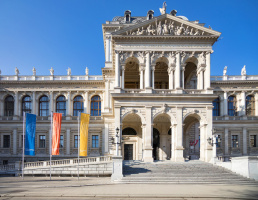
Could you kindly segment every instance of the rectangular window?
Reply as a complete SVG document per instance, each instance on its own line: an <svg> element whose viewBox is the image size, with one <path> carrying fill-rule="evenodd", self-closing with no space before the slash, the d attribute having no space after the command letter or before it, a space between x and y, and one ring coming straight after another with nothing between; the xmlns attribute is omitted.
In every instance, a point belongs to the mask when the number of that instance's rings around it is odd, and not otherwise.
<svg viewBox="0 0 258 200"><path fill-rule="evenodd" d="M10 148L10 135L4 135L3 138L3 148Z"/></svg>
<svg viewBox="0 0 258 200"><path fill-rule="evenodd" d="M78 148L78 135L74 135L74 148Z"/></svg>
<svg viewBox="0 0 258 200"><path fill-rule="evenodd" d="M64 146L64 139L63 135L60 135L60 148L63 148Z"/></svg>
<svg viewBox="0 0 258 200"><path fill-rule="evenodd" d="M98 148L99 146L99 136L97 135L92 135L92 148Z"/></svg>
<svg viewBox="0 0 258 200"><path fill-rule="evenodd" d="M3 165L8 165L8 160L3 160Z"/></svg>
<svg viewBox="0 0 258 200"><path fill-rule="evenodd" d="M257 147L256 142L256 135L250 135L250 147Z"/></svg>
<svg viewBox="0 0 258 200"><path fill-rule="evenodd" d="M239 146L238 139L238 135L232 135L232 147L234 148L238 148Z"/></svg>
<svg viewBox="0 0 258 200"><path fill-rule="evenodd" d="M46 136L44 135L40 135L39 138L39 148L45 148L45 146Z"/></svg>

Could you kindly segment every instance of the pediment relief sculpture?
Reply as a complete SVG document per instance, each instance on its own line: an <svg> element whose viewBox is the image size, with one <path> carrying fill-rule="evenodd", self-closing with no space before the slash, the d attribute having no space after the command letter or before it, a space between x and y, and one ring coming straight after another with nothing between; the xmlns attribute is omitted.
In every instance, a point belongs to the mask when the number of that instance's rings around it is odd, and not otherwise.
<svg viewBox="0 0 258 200"><path fill-rule="evenodd" d="M135 28L131 30L129 30L122 34L123 35L130 35L141 36L145 35L146 36L159 36L163 35L172 36L204 36L211 35L211 34L203 30L202 31L203 27L198 28L192 27L183 23L179 22L167 18L163 20L157 20L151 23L144 26Z"/></svg>

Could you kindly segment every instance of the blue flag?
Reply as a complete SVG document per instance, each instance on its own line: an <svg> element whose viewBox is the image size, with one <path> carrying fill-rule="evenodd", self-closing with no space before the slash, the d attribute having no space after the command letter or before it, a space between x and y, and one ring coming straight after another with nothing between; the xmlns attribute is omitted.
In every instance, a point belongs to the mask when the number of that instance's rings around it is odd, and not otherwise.
<svg viewBox="0 0 258 200"><path fill-rule="evenodd" d="M26 113L26 123L25 140L25 155L35 156L35 141L36 123L36 115L32 114Z"/></svg>

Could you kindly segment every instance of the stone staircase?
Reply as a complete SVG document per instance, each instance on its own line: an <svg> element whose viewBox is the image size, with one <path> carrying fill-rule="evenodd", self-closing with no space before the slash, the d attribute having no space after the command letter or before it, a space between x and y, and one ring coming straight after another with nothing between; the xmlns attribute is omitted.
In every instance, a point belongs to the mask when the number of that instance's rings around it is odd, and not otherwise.
<svg viewBox="0 0 258 200"><path fill-rule="evenodd" d="M224 168L200 161L195 160L182 163L177 163L169 161L161 161L150 163L146 163L139 161L124 161L123 166L123 173L124 177L120 180L114 182L121 183L166 183L197 184L254 184L258 186L258 182L251 179L246 178L236 174Z"/></svg>

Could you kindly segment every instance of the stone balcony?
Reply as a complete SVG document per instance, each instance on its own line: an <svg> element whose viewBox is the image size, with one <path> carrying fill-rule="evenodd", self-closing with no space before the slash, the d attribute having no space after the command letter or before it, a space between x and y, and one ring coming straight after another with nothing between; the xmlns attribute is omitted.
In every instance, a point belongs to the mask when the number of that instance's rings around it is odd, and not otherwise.
<svg viewBox="0 0 258 200"><path fill-rule="evenodd" d="M213 116L213 121L228 121L243 120L258 120L258 116Z"/></svg>

